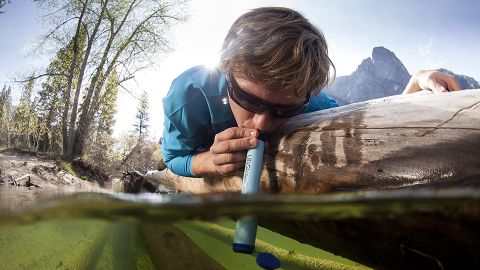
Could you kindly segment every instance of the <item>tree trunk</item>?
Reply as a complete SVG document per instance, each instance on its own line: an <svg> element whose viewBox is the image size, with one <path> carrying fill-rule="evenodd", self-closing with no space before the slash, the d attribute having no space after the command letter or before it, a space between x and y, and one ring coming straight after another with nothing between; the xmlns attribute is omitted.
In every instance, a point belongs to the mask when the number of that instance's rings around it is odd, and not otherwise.
<svg viewBox="0 0 480 270"><path fill-rule="evenodd" d="M65 91L65 105L62 117L62 128L63 148L63 152L64 158L70 158L70 154L68 150L69 148L68 141L69 143L68 134L68 113L70 109L70 104L71 92L75 70L79 53L78 43L83 17L85 13L88 4L88 0L86 0L83 4L82 10L78 20L76 31L74 38L73 49L73 58L69 70L68 78L67 87Z"/></svg>
<svg viewBox="0 0 480 270"><path fill-rule="evenodd" d="M116 35L118 33L114 28L114 24L111 19L110 30L110 36L107 44L103 52L102 58L91 81L90 85L87 90L87 93L82 105L82 109L79 121L78 128L76 131L73 139L74 141L72 149L73 149L72 154L73 158L80 157L82 156L84 150L84 146L89 130L91 124L90 121L89 116L93 100L98 95L93 95L97 89L100 82L104 80L103 69L106 62L107 62L109 53Z"/></svg>
<svg viewBox="0 0 480 270"><path fill-rule="evenodd" d="M95 25L94 29L92 33L88 39L87 50L86 48L85 54L79 74L72 110L70 118L68 136L68 147L67 151L69 156L72 156L73 152L75 131L75 125L81 87L83 82L83 78L86 68L92 47L97 33L105 12L108 0L104 0L106 1L102 5L102 10Z"/></svg>
<svg viewBox="0 0 480 270"><path fill-rule="evenodd" d="M120 57L125 50L131 45L138 33L144 29L146 23L154 17L158 17L162 10L163 9L155 9L143 20L133 27L133 30L121 40L116 42L116 46L112 46L117 50L111 51L112 45L119 32L123 31L123 27L130 15L134 10L137 5L136 1L132 1L125 14L116 28L114 21L118 21L117 18L113 18L107 8L106 13L111 23L110 30L110 37L103 53L102 59L92 80L82 107L82 112L80 116L79 125L78 129L75 133L73 152L73 157L80 157L83 153L84 149L95 114L99 109L101 93L104 85L110 74L118 63ZM110 63L104 71L104 66L109 55L114 55L108 62Z"/></svg>
<svg viewBox="0 0 480 270"><path fill-rule="evenodd" d="M46 132L41 135L42 139L39 140L38 145L38 150L41 152L48 152L50 147L49 136L48 132Z"/></svg>
<svg viewBox="0 0 480 270"><path fill-rule="evenodd" d="M261 179L261 190L285 193L324 193L329 192L368 189L391 189L407 187L443 187L460 183L478 186L480 179L480 89L434 95L430 94L423 95L419 94L389 97L298 116L290 120L278 134L269 140L270 152L266 154ZM178 190L195 193L223 192L240 191L242 171L235 176L218 179L188 178L178 176L167 170L149 174L148 180L175 187Z"/></svg>

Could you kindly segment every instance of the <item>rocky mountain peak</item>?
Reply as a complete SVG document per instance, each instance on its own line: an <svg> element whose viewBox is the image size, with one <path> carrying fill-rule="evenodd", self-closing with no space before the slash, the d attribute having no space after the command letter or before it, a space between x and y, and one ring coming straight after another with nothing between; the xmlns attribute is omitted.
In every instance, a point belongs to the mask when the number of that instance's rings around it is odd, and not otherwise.
<svg viewBox="0 0 480 270"><path fill-rule="evenodd" d="M372 59L374 67L375 76L380 78L402 82L408 82L410 75L405 67L402 62L398 59L394 53L387 49L383 47L374 47L372 53Z"/></svg>
<svg viewBox="0 0 480 270"><path fill-rule="evenodd" d="M343 103L352 103L390 95L400 94L408 82L410 75L402 63L393 52L383 47L375 47L372 52L372 56L364 59L354 72L349 76L338 77L332 88L325 91Z"/></svg>
<svg viewBox="0 0 480 270"><path fill-rule="evenodd" d="M411 77L404 65L396 56L392 51L380 46L373 48L371 57L364 59L354 72L350 75L337 77L333 86L324 90L335 99L341 105L363 101L392 95L401 94ZM480 88L480 83L473 78L463 75L458 75L444 68L437 70L455 76L459 84L461 89L473 89Z"/></svg>

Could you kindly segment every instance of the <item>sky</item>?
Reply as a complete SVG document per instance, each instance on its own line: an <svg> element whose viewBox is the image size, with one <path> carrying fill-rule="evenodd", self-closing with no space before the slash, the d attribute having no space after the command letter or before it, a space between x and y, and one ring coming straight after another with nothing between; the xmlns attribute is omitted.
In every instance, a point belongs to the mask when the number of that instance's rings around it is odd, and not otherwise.
<svg viewBox="0 0 480 270"><path fill-rule="evenodd" d="M480 1L472 0L361 0L327 0L276 0L235 0L191 0L188 10L191 18L186 22L176 26L169 36L174 51L168 54L154 57L155 66L138 74L134 81L129 82L126 86L134 96L139 97L144 90L150 96L150 132L152 137L158 139L163 129L162 99L166 94L173 79L189 67L202 64L215 64L223 39L234 20L239 16L250 9L263 6L283 6L298 10L323 31L328 43L330 56L336 67L338 75L347 75L353 72L363 59L370 57L373 47L383 46L395 53L411 74L421 69L434 69L442 67L449 69L456 73L473 77L480 82L480 50L477 49L480 43ZM30 72L35 67L48 65L48 55L30 55L32 45L42 32L42 25L35 6L31 0L13 0L4 7L5 13L0 15L0 87L11 82L13 76ZM133 129L138 101L125 91L120 90L117 106L116 124L114 132L116 136Z"/></svg>

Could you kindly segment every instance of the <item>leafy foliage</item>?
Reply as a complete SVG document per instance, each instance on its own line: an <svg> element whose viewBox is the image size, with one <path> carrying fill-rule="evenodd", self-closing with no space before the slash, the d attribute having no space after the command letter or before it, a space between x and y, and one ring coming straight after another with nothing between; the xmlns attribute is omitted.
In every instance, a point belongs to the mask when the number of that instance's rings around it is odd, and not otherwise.
<svg viewBox="0 0 480 270"><path fill-rule="evenodd" d="M2 11L3 7L6 5L7 1L8 0L0 0L0 14L4 13L4 11ZM8 2L10 2L9 0Z"/></svg>
<svg viewBox="0 0 480 270"><path fill-rule="evenodd" d="M64 161L59 161L57 164L60 168L64 170L70 174L74 176L78 176L77 175L73 169L71 163Z"/></svg>
<svg viewBox="0 0 480 270"><path fill-rule="evenodd" d="M0 146L16 146L61 155L69 161L82 157L109 171L115 171L122 168L143 170L154 169L161 156L158 144L148 140L149 114L148 96L144 92L139 106L136 125L138 134L128 134L117 140L112 136L115 119L117 97L121 88L125 88L125 82L134 78L137 72L153 64L158 54L170 52L171 48L168 41L169 30L176 23L186 20L185 9L187 0L33 0L38 5L46 32L38 41L37 53L52 54L52 60L46 69L38 71L24 79L18 105L12 105L12 88L4 86L0 94ZM0 10L8 1L0 0Z"/></svg>
<svg viewBox="0 0 480 270"><path fill-rule="evenodd" d="M158 143L140 137L135 146L130 152L124 159L121 164L122 171L131 171L136 170L144 173L148 171L157 169L158 163L162 160L162 156L160 146Z"/></svg>
<svg viewBox="0 0 480 270"><path fill-rule="evenodd" d="M12 91L10 85L8 88L5 84L0 94L0 144L10 148L10 139L12 135L13 110L11 91Z"/></svg>
<svg viewBox="0 0 480 270"><path fill-rule="evenodd" d="M36 127L38 135L37 149L41 151L48 152L61 153L62 149L62 129L63 125L62 116L65 106L65 90L67 87L67 73L72 62L74 41L72 39L68 44L57 52L55 57L51 62L46 71L47 77L36 97L36 110L39 120ZM85 35L83 34L80 41L80 48L84 48L85 44ZM75 70L76 75L79 71L78 65Z"/></svg>
<svg viewBox="0 0 480 270"><path fill-rule="evenodd" d="M19 104L15 107L13 118L13 125L14 139L17 145L22 146L30 147L30 137L34 132L33 120L34 118L32 111L32 93L35 81L30 79L26 84L22 91Z"/></svg>

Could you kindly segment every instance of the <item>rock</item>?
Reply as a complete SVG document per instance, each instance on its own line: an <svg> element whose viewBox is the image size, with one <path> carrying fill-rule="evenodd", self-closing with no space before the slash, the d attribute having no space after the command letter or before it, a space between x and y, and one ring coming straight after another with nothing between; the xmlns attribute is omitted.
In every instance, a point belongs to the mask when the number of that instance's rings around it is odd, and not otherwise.
<svg viewBox="0 0 480 270"><path fill-rule="evenodd" d="M333 86L324 90L327 93L339 101L343 105L388 96L401 94L410 79L410 75L402 62L398 59L394 53L383 47L375 47L372 52L372 57L364 59L355 72L348 76L341 76L337 78Z"/></svg>

